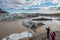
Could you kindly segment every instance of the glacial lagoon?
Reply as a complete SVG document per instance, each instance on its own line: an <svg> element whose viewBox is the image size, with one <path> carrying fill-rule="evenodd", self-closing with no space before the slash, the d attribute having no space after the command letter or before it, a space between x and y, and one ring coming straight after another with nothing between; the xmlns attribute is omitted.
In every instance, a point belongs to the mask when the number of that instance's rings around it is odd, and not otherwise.
<svg viewBox="0 0 60 40"><path fill-rule="evenodd" d="M21 24L21 21L24 19L17 19L19 20L9 21L0 21L0 39L1 39L5 37L14 33L20 33L26 31L34 31L32 30L28 28L27 28ZM46 27L50 27L51 29L51 31L60 31L60 20L56 20L56 19L60 19L59 17L45 17L48 18L52 18L54 20L50 21L39 21L37 22L41 22L45 24L45 25L42 26L42 27L35 29L36 31L36 35L38 35L46 32ZM32 19L31 17L30 19ZM26 20L27 20L27 19L26 18Z"/></svg>

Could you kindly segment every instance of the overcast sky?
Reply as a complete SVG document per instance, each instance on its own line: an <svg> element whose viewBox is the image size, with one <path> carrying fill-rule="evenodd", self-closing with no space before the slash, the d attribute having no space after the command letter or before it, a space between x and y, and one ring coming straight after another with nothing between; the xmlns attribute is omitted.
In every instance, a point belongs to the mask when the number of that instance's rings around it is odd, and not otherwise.
<svg viewBox="0 0 60 40"><path fill-rule="evenodd" d="M49 13L56 12L60 12L60 10L56 10L60 7L60 0L0 0L0 8L2 8L2 9L11 13L22 13L26 12L27 13L28 12L29 13L33 12L31 13L37 13L38 11L38 13L42 12L45 13L43 12Z"/></svg>

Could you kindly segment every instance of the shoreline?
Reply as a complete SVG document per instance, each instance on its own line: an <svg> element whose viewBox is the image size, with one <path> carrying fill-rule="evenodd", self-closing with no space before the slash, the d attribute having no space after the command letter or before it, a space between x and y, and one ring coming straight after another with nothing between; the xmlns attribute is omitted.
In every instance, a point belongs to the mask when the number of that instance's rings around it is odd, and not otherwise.
<svg viewBox="0 0 60 40"><path fill-rule="evenodd" d="M25 27L26 27L21 24L21 22L22 20L21 19L15 20L14 21L0 21L0 39L1 39L11 34L13 34L13 33L20 33L25 31L30 31L33 32L33 30L30 29ZM60 25L58 25L56 22L52 21L50 25L47 26L47 25L44 25L44 26L40 27L39 28L35 29L36 33L34 34L34 37L35 35L38 35L46 32L46 29L45 28L47 27L50 26L51 29L51 31L60 31L59 27ZM52 25L53 24L53 25ZM51 25L51 26L50 26ZM58 27L57 27L58 26Z"/></svg>

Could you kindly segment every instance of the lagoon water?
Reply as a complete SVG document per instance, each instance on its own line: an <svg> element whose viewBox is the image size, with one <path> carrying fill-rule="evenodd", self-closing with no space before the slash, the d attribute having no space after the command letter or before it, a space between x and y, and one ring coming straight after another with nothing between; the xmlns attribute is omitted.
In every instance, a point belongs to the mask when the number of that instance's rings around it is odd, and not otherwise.
<svg viewBox="0 0 60 40"><path fill-rule="evenodd" d="M56 20L56 19L60 19L59 17L44 17L47 18L54 19L51 21L39 21L37 22L41 22L45 24L46 25L44 25L41 27L36 29L37 33L37 34L41 34L46 32L46 27L50 27L52 33L52 31L60 31L60 20ZM40 17L39 16L39 18L40 18Z"/></svg>
<svg viewBox="0 0 60 40"><path fill-rule="evenodd" d="M27 28L21 24L21 21L24 19L18 19L20 20L8 21L0 21L0 39L2 39L2 38L14 33L20 33L24 31L30 31L28 30L33 31L31 29ZM36 35L38 35L46 32L46 27L50 27L51 29L51 31L60 31L60 21L55 19L59 19L59 17L49 17L53 19L52 21L39 21L45 24L44 26L43 24L43 26L36 29ZM48 16L47 18L49 18Z"/></svg>

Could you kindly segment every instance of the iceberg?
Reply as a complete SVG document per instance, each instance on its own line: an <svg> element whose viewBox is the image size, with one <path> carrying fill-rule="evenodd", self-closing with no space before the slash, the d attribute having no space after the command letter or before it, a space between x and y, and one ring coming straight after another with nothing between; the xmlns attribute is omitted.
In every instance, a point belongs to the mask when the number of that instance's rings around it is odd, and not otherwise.
<svg viewBox="0 0 60 40"><path fill-rule="evenodd" d="M3 40L17 40L29 37L32 37L33 35L31 32L27 31L25 31L25 32L12 34L2 39Z"/></svg>

